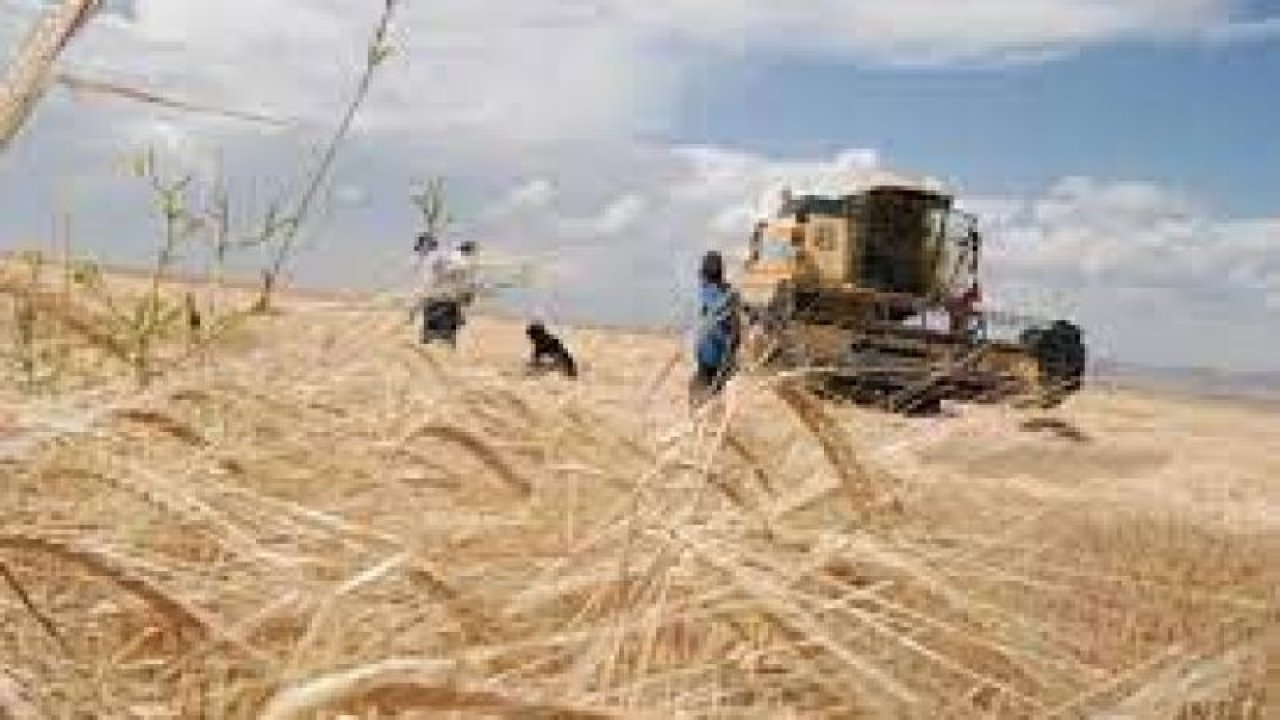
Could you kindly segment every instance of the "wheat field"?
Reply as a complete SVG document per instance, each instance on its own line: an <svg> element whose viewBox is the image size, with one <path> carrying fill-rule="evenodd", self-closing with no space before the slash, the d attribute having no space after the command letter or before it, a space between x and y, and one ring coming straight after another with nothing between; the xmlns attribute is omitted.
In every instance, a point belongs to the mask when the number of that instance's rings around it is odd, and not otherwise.
<svg viewBox="0 0 1280 720"><path fill-rule="evenodd" d="M722 403L691 414L685 401L686 358L680 338L600 329L564 330L584 369L581 381L525 376L522 325L496 318L474 317L457 353L418 346L404 310L366 303L293 299L209 349L180 354L164 374L140 390L107 368L103 348L79 351L60 393L0 392L0 564L0 717L19 718L949 718L1263 718L1280 703L1280 425L1269 411L1095 387L1047 418L1002 407L959 407L938 418L906 419L818 401L784 378L749 373L734 380Z"/></svg>

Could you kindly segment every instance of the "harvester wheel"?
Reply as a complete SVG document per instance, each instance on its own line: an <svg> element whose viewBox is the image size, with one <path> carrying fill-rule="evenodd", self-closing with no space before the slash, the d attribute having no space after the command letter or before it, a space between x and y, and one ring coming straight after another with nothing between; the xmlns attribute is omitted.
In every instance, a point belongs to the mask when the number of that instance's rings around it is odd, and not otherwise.
<svg viewBox="0 0 1280 720"><path fill-rule="evenodd" d="M1039 364L1044 383L1041 395L1042 407L1052 407L1058 405L1068 396L1081 388L1086 367L1087 354L1080 329L1070 322L1059 320L1046 327L1025 332L1021 341L1029 348Z"/></svg>

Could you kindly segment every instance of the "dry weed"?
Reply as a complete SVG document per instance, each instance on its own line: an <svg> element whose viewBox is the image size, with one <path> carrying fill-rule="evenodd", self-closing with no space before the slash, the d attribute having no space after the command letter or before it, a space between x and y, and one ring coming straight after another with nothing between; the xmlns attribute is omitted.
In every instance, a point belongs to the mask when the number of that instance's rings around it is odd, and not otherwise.
<svg viewBox="0 0 1280 720"><path fill-rule="evenodd" d="M37 707L28 689L16 679L4 668L0 668L0 720L42 720L46 717Z"/></svg>
<svg viewBox="0 0 1280 720"><path fill-rule="evenodd" d="M297 720L321 711L335 712L345 708L375 708L382 713L393 713L416 709L449 710L515 717L551 717L569 720L609 720L614 714L575 708L567 704L526 700L492 689L466 687L457 677L457 662L392 659L317 678L282 691L267 703L261 715L261 720Z"/></svg>
<svg viewBox="0 0 1280 720"><path fill-rule="evenodd" d="M408 444L428 439L434 439L455 444L465 449L489 468L510 488L525 496L530 496L534 489L527 479L520 476L490 444L470 431L453 426L438 424L429 424L409 433L402 444Z"/></svg>
<svg viewBox="0 0 1280 720"><path fill-rule="evenodd" d="M47 555L79 568L87 574L106 580L142 600L166 620L175 629L195 632L198 636L211 634L211 628L198 612L156 584L133 571L121 561L100 548L81 546L69 541L62 541L35 535L10 532L0 535L0 548Z"/></svg>
<svg viewBox="0 0 1280 720"><path fill-rule="evenodd" d="M885 498L893 492L891 482L885 473L874 471L856 455L848 437L837 422L830 417L820 400L807 391L797 383L784 381L778 384L775 391L778 397L788 406L803 425L813 436L827 456L831 468L838 476L847 495L861 507L868 509L884 508Z"/></svg>

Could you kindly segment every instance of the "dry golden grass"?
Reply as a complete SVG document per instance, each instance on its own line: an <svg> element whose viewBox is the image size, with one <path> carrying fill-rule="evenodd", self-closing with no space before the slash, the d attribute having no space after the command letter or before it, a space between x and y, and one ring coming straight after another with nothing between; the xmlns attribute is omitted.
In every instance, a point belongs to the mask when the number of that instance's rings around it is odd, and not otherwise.
<svg viewBox="0 0 1280 720"><path fill-rule="evenodd" d="M15 717L460 717L1044 717L1261 718L1275 702L1280 589L1280 422L1264 412L1119 393L1088 392L1046 424L1078 434L1022 430L1028 416L1000 408L968 408L951 418L908 420L817 402L776 378L736 379L722 405L690 415L674 338L583 330L567 333L585 371L580 382L522 376L523 336L517 324L477 318L457 354L417 347L403 311L299 300L276 316L256 319L248 340L177 368L144 390L102 382L47 401L6 394L0 414L0 499L7 512L0 557L66 642L62 648L14 593L0 594L0 713Z"/></svg>

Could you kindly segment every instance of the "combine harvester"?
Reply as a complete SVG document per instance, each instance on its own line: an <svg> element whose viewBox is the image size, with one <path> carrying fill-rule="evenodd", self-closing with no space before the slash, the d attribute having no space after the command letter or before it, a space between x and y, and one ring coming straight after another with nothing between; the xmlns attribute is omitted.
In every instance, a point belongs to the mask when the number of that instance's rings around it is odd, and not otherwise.
<svg viewBox="0 0 1280 720"><path fill-rule="evenodd" d="M955 209L953 197L922 187L884 185L841 196L785 194L777 216L759 223L752 236L741 286L748 327L747 357L769 370L802 370L814 389L828 396L881 407L892 412L917 414L937 411L943 399L1006 403L1043 409L1056 406L1082 387L1086 353L1079 327L1065 320L1051 322L980 310L982 293L979 275L983 242L976 217Z"/></svg>
<svg viewBox="0 0 1280 720"><path fill-rule="evenodd" d="M48 8L19 45L0 79L0 153L22 128L52 84L59 83L77 92L98 93L189 112L210 114L270 125L285 125L281 121L259 115L172 99L150 92L105 81L85 78L59 71L55 67L58 57L103 5L102 0L61 0Z"/></svg>

